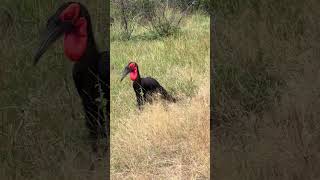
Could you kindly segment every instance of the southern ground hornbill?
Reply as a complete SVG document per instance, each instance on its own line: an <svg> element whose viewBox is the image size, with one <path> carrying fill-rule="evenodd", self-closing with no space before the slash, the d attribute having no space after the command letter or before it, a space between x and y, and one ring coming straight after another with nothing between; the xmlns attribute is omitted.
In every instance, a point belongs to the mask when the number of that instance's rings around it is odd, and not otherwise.
<svg viewBox="0 0 320 180"><path fill-rule="evenodd" d="M133 62L129 62L129 63L124 69L122 73L121 82L126 76L126 75L130 73L130 78L133 82L133 88L135 92L136 96L137 104L138 108L141 109L143 104L146 102L152 103L152 96L157 93L161 94L161 98L167 100L171 102L176 102L176 98L172 96L162 87L158 81L153 78L149 77L142 78L140 75L137 63Z"/></svg>
<svg viewBox="0 0 320 180"><path fill-rule="evenodd" d="M64 3L47 21L46 32L43 40L35 55L34 65L38 62L40 58L47 48L61 36L64 35L64 52L70 61L74 62L73 71L73 79L78 93L81 98L83 107L85 112L86 125L89 130L89 135L92 142L92 147L94 151L97 151L97 143L99 137L107 137L109 133L109 114L110 110L109 103L110 98L109 91L109 51L99 52L93 35L91 22L89 14L86 8L82 4L75 2ZM101 107L102 96L107 99L106 114L105 116ZM106 121L104 120L106 116Z"/></svg>

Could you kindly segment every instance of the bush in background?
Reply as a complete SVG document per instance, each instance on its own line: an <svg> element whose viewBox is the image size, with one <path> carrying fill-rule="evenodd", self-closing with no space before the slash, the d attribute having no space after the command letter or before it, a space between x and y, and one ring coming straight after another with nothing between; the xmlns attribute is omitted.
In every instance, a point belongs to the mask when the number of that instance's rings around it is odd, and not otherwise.
<svg viewBox="0 0 320 180"><path fill-rule="evenodd" d="M184 17L190 13L206 9L208 6L208 1L204 0L200 1L192 0L163 1L149 0L136 0L132 1L124 0L112 0L112 9L111 16L119 22L121 31L120 35L120 39L128 40L132 38L132 34L134 31L137 25L145 27L148 31L156 34L157 36L164 37L172 35L179 31L181 23Z"/></svg>

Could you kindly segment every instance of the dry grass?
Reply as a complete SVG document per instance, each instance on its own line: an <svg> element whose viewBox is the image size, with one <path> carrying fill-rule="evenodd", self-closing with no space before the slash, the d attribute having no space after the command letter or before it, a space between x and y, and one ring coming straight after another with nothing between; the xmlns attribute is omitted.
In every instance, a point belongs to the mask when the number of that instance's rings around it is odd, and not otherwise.
<svg viewBox="0 0 320 180"><path fill-rule="evenodd" d="M281 180L304 179L319 179L320 175L317 169L320 161L318 140L320 136L319 130L319 94L320 90L319 73L320 64L319 59L319 14L317 10L320 6L319 1L280 1L275 4L270 1L265 1L253 7L243 6L234 14L219 20L217 24L218 51L217 68L216 66L217 78L216 90L217 94L217 113L220 126L214 130L214 167L213 172L217 179L277 179Z"/></svg>
<svg viewBox="0 0 320 180"><path fill-rule="evenodd" d="M147 106L144 111L135 115L131 115L127 118L120 119L117 131L112 137L111 144L112 151L111 162L114 166L111 173L114 179L208 179L209 175L209 103L209 84L207 79L200 89L196 96L192 98L187 98L175 104L165 104L159 103Z"/></svg>
<svg viewBox="0 0 320 180"><path fill-rule="evenodd" d="M316 62L304 64L308 72L303 73L301 77L289 83L288 88L281 96L280 101L274 103L272 108L259 115L252 113L248 116L244 117L239 117L239 121L245 122L229 128L229 135L220 135L228 128L222 127L217 129L218 134L216 140L214 151L216 170L215 168L216 176L222 179L318 179L320 175L317 169L319 165L319 149L320 147L318 143L320 136L319 131L320 125L318 121L320 100L318 98L320 89L319 72L320 63Z"/></svg>
<svg viewBox="0 0 320 180"><path fill-rule="evenodd" d="M111 100L111 177L117 179L208 179L209 175L209 52L209 17L204 14L193 14L186 18L178 34L166 38L156 37L142 27L136 28L131 41L122 41L117 39L119 30L116 23L111 30ZM120 83L120 73L129 60L133 60L138 63L140 72L143 77L150 76L155 78L172 94L183 100L175 104L168 104L161 102L151 105L146 105L142 112L137 111L135 95L129 77Z"/></svg>

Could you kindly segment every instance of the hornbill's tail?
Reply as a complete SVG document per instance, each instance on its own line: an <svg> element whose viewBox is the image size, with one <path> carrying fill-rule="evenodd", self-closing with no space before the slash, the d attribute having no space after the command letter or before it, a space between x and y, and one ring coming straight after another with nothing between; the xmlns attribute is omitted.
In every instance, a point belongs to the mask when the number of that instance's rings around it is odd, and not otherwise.
<svg viewBox="0 0 320 180"><path fill-rule="evenodd" d="M170 94L162 87L160 90L161 94L162 94L162 98L170 102L176 103L177 99L177 98L174 97Z"/></svg>

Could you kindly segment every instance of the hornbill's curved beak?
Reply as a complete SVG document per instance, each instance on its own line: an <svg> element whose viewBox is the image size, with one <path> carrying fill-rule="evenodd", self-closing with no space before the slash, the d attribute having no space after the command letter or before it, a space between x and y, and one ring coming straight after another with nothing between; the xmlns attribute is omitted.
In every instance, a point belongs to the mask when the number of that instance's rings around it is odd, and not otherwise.
<svg viewBox="0 0 320 180"><path fill-rule="evenodd" d="M126 66L123 71L122 74L121 80L119 81L122 81L126 76L126 75L130 73L130 68L127 66Z"/></svg>
<svg viewBox="0 0 320 180"><path fill-rule="evenodd" d="M63 33L72 27L72 23L70 22L53 22L49 24L48 23L45 33L43 34L43 38L41 43L35 54L34 59L34 65L36 65L40 58L45 52L51 44L57 40Z"/></svg>

